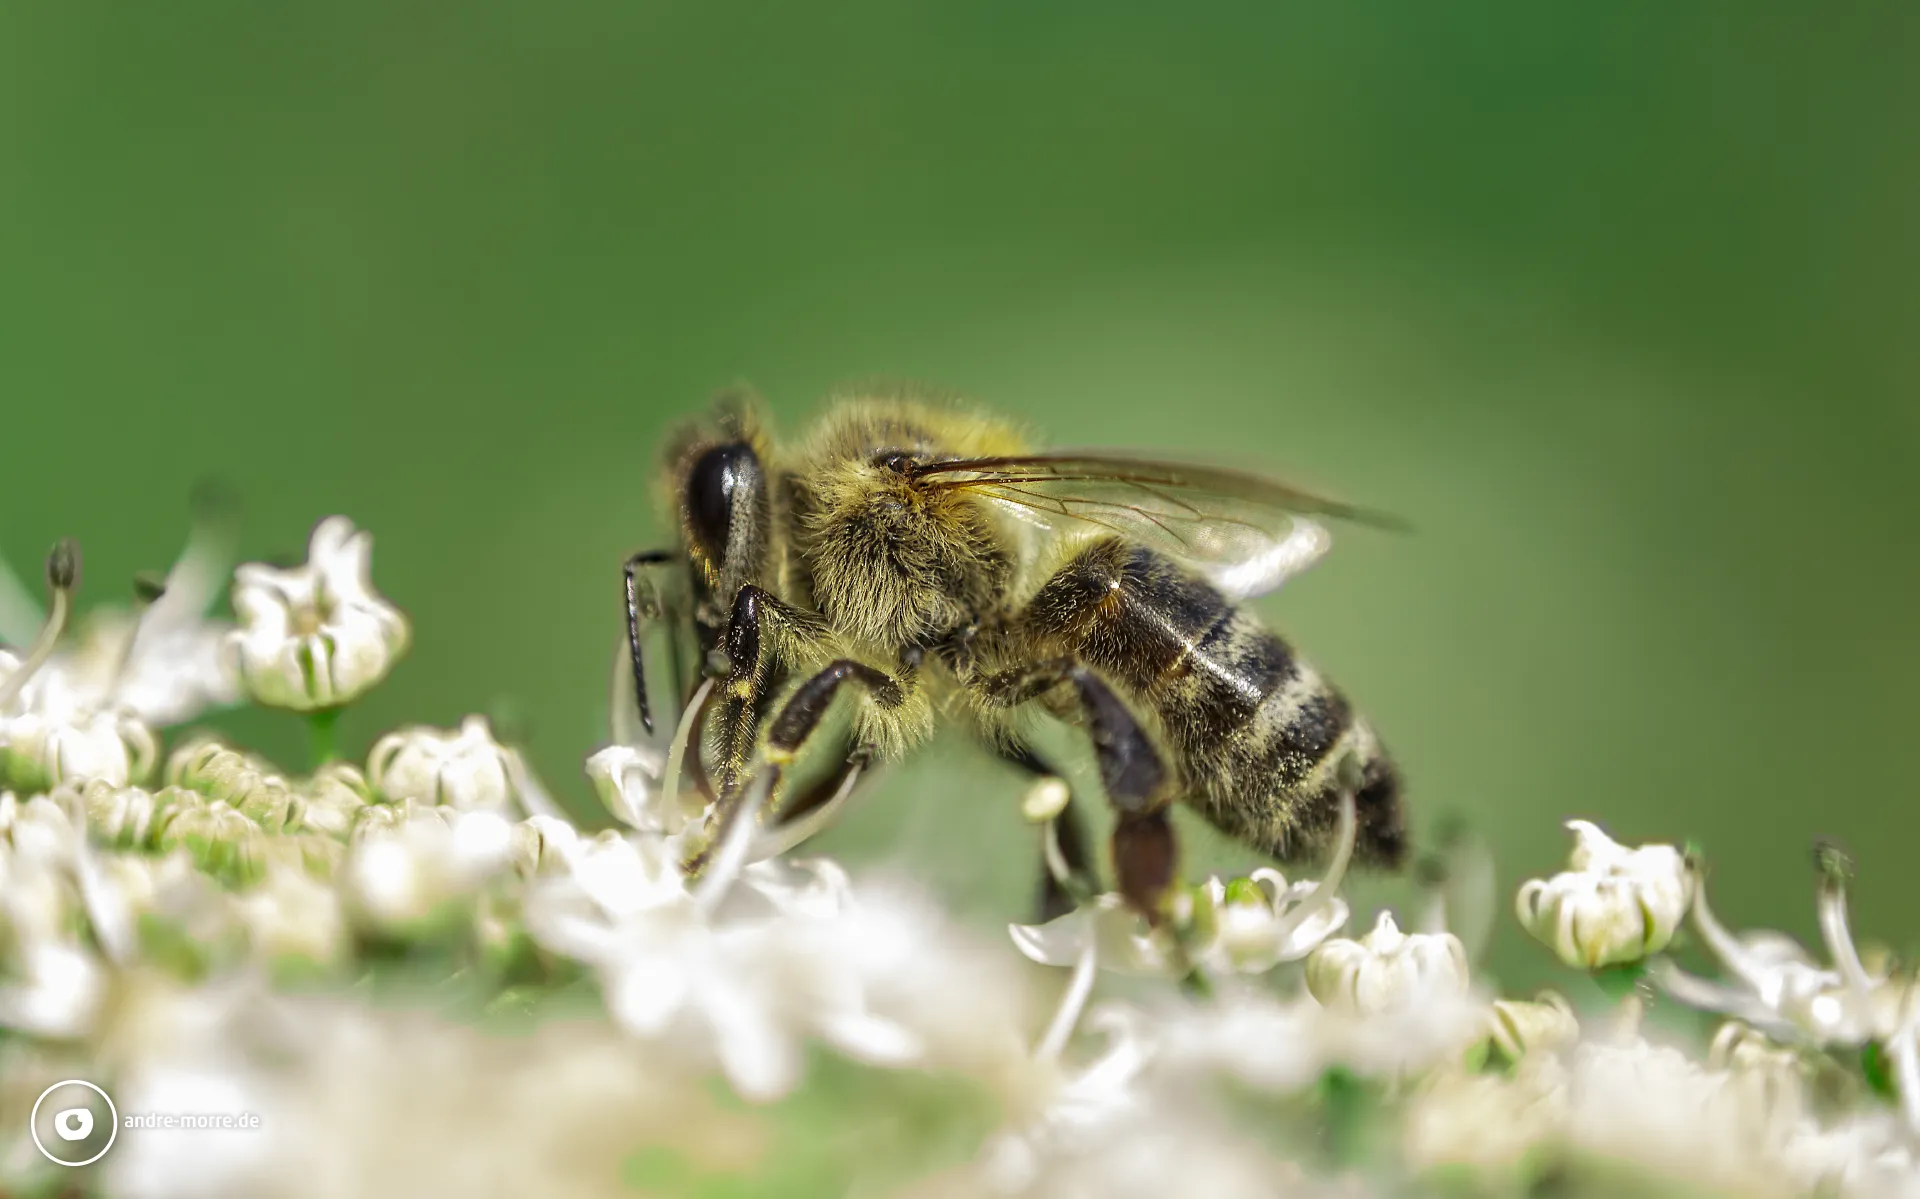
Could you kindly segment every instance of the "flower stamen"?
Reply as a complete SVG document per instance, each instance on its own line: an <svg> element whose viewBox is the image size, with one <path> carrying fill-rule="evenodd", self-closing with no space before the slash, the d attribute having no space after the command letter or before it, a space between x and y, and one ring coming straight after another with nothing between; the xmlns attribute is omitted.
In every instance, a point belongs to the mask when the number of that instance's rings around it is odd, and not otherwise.
<svg viewBox="0 0 1920 1199"><path fill-rule="evenodd" d="M1815 845L1815 863L1820 875L1817 898L1817 912L1820 931L1835 967L1845 981L1856 1005L1864 1012L1869 1003L1869 994L1874 985L1861 960L1850 932L1846 899L1846 885L1851 872L1851 862L1842 850L1830 843L1824 842Z"/></svg>
<svg viewBox="0 0 1920 1199"><path fill-rule="evenodd" d="M718 848L709 861L693 891L693 901L700 910L710 913L716 909L747 862L760 813L768 801L776 771L762 769L722 832Z"/></svg>
<svg viewBox="0 0 1920 1199"><path fill-rule="evenodd" d="M686 756L693 738L693 733L715 682L711 677L702 683L681 715L669 749L666 766L662 779L661 807L664 812L677 811L680 781Z"/></svg>
<svg viewBox="0 0 1920 1199"><path fill-rule="evenodd" d="M46 575L51 596L50 611L21 664L0 683L0 708L17 698L27 683L52 655L71 613L74 592L77 588L79 568L79 548L72 539L62 539L49 554L46 565Z"/></svg>
<svg viewBox="0 0 1920 1199"><path fill-rule="evenodd" d="M1276 941L1281 944L1309 919L1331 903L1343 879L1355 848L1357 833L1357 815L1355 798L1352 790L1343 788L1340 797L1340 815L1334 854L1323 877L1315 884L1313 890L1286 916L1281 919L1275 935Z"/></svg>
<svg viewBox="0 0 1920 1199"><path fill-rule="evenodd" d="M1034 1049L1035 1061L1051 1062L1059 1057L1078 1022L1092 991L1097 974L1097 939L1089 938L1078 959L1068 986L1048 1027Z"/></svg>

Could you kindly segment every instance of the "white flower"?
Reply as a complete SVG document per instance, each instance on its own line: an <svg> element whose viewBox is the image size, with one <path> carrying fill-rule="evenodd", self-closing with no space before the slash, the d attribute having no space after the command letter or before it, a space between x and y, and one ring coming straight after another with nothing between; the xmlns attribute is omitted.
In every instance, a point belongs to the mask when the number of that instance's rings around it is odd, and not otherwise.
<svg viewBox="0 0 1920 1199"><path fill-rule="evenodd" d="M1566 824L1577 836L1567 872L1525 882L1516 895L1516 908L1522 925L1572 967L1586 969L1639 961L1665 949L1687 911L1694 889L1694 878L1681 853L1670 845L1649 845L1627 850L1590 822L1575 819Z"/></svg>
<svg viewBox="0 0 1920 1199"><path fill-rule="evenodd" d="M1898 1122L1881 1113L1868 1111L1823 1127L1812 1121L1803 1121L1779 1149L1779 1156L1796 1193L1911 1199L1920 1195L1920 1162L1916 1160L1910 1137Z"/></svg>
<svg viewBox="0 0 1920 1199"><path fill-rule="evenodd" d="M1225 1075L1267 1094L1286 1095L1312 1087L1330 1068L1338 1067L1362 1078L1399 1079L1464 1058L1467 1049L1486 1033L1488 1006L1476 995L1435 988L1421 1000L1371 1013L1323 1004L1306 993L1284 998L1245 985L1225 989L1215 1002L1202 1006L1187 1004L1161 1013L1154 1026L1162 1068L1205 1079Z"/></svg>
<svg viewBox="0 0 1920 1199"><path fill-rule="evenodd" d="M1084 1066L1061 1069L1043 1046L1028 1070L1023 1089L1011 1097L1012 1120L991 1136L970 1166L908 1193L918 1196L1101 1196L1116 1199L1158 1199L1171 1195L1203 1195L1221 1199L1248 1199L1294 1193L1303 1173L1263 1152L1207 1089L1186 1085L1191 1080L1159 1072L1158 1023L1130 1008L1107 1004L1089 1015L1088 1027L1106 1038L1106 1047ZM1076 1015L1069 1001L1062 1014Z"/></svg>
<svg viewBox="0 0 1920 1199"><path fill-rule="evenodd" d="M359 916L376 926L407 933L433 918L448 901L469 893L510 864L513 851L513 825L496 813L430 809L413 811L395 827L370 830L356 839L349 851L342 880L348 900Z"/></svg>
<svg viewBox="0 0 1920 1199"><path fill-rule="evenodd" d="M572 844L558 840L553 845L568 862L567 886L556 886L548 891L550 901L565 895L573 912L620 921L691 901L691 894L677 858L660 839L624 835L609 829L590 838L576 838Z"/></svg>
<svg viewBox="0 0 1920 1199"><path fill-rule="evenodd" d="M126 897L98 868L86 844L84 827L69 820L65 811L42 797L20 807L10 793L0 798L0 820L11 839L0 846L0 1026L47 1038L81 1038L92 1031L107 994L107 969L79 934L89 928L96 943L117 961L130 952L131 916Z"/></svg>
<svg viewBox="0 0 1920 1199"><path fill-rule="evenodd" d="M1799 1094L1769 1092L1746 1085L1730 1074L1698 1065L1677 1049L1650 1044L1636 1035L1617 1040L1589 1042L1576 1049L1571 1060L1567 1136L1588 1153L1636 1163L1672 1176L1736 1192L1787 1193L1773 1156L1799 1122Z"/></svg>
<svg viewBox="0 0 1920 1199"><path fill-rule="evenodd" d="M629 827L644 832L672 836L680 835L699 819L705 806L696 792L680 791L670 806L661 781L665 765L665 755L652 746L614 744L588 757L584 770L606 810Z"/></svg>
<svg viewBox="0 0 1920 1199"><path fill-rule="evenodd" d="M226 642L247 691L262 705L305 711L345 705L381 680L410 643L410 628L404 616L370 588L371 536L337 515L320 522L311 536L307 564L286 571L255 563L241 566L235 573L232 601L242 626Z"/></svg>
<svg viewBox="0 0 1920 1199"><path fill-rule="evenodd" d="M0 779L26 791L44 791L71 780L101 779L117 787L143 781L152 773L159 747L153 732L129 711L94 705L48 664L24 682L13 702L0 707ZM29 667L7 651L0 651L0 679Z"/></svg>
<svg viewBox="0 0 1920 1199"><path fill-rule="evenodd" d="M603 1021L557 1020L508 1036L358 996L271 995L249 977L187 989L152 980L127 996L111 1034L118 1050L110 1089L122 1112L247 1113L260 1121L248 1130L148 1129L123 1134L103 1163L105 1191L135 1199L389 1197L419 1195L538 1195L580 1199L624 1193L621 1175L639 1145L667 1145L696 1172L750 1170L755 1128Z"/></svg>
<svg viewBox="0 0 1920 1199"><path fill-rule="evenodd" d="M1762 930L1735 937L1716 919L1702 887L1693 904L1693 923L1704 947L1717 957L1732 985L1701 980L1664 961L1653 978L1680 1001L1734 1017L1774 1034L1807 1041L1819 1047L1894 1040L1920 1011L1905 980L1866 969L1851 935L1846 908L1844 866L1830 855L1823 855L1817 906L1820 928L1832 965L1820 966L1792 937Z"/></svg>
<svg viewBox="0 0 1920 1199"><path fill-rule="evenodd" d="M1223 883L1216 875L1176 898L1174 918L1182 928L1183 945L1177 953L1117 894L1109 893L1043 925L1009 925L1009 932L1017 948L1030 959L1050 966L1074 966L1089 948L1095 949L1101 967L1117 973L1172 978L1186 973L1182 958L1206 970L1224 973L1264 973L1280 963L1304 958L1348 921L1349 907L1336 893L1352 853L1356 825L1351 799L1344 803L1335 846L1324 879L1290 883L1281 872L1270 868L1255 869L1251 877ZM1049 824L1048 858L1055 848Z"/></svg>
<svg viewBox="0 0 1920 1199"><path fill-rule="evenodd" d="M34 940L15 954L20 977L0 984L0 1025L42 1037L67 1038L83 1036L92 1029L106 993L106 975L98 960L75 943Z"/></svg>
<svg viewBox="0 0 1920 1199"><path fill-rule="evenodd" d="M1290 883L1278 870L1263 868L1254 871L1250 878L1223 886L1216 876L1204 885L1205 901L1212 906L1217 935L1214 945L1219 962L1203 957L1203 963L1228 967L1238 972L1261 973L1281 962L1294 961L1305 956L1345 925L1349 915L1348 904L1338 896L1326 895L1321 903L1312 902L1323 886L1313 881Z"/></svg>
<svg viewBox="0 0 1920 1199"><path fill-rule="evenodd" d="M663 839L637 836L583 842L570 875L537 881L525 900L528 931L544 947L590 964L599 974L609 1011L629 1033L701 1056L713 1053L739 1093L755 1101L779 1097L797 1083L801 1062L795 1034L815 1034L850 1056L881 1065L917 1061L923 1045L911 1031L869 1011L860 975L835 952L831 928L850 895L831 900L839 889L831 879L811 888L782 877L767 891L756 889L751 875L742 876L748 895L767 911L717 917L729 880L703 879L699 891L689 889Z"/></svg>
<svg viewBox="0 0 1920 1199"><path fill-rule="evenodd" d="M333 963L344 954L347 944L346 927L338 890L315 880L296 866L281 864L269 869L261 883L234 899L257 953L267 958L294 957L318 963Z"/></svg>
<svg viewBox="0 0 1920 1199"><path fill-rule="evenodd" d="M1321 904L1310 903L1320 885L1312 880L1289 884L1280 871L1262 868L1248 878L1225 883L1214 875L1184 897L1182 911L1195 933L1187 949L1192 961L1204 969L1225 973L1263 973L1283 962L1299 960L1345 924L1349 914L1345 901L1333 895ZM1033 961L1052 966L1072 966L1091 943L1096 946L1101 967L1121 974L1166 978L1182 974L1178 959L1121 896L1110 893L1043 925L1009 925L1009 932L1017 948Z"/></svg>
<svg viewBox="0 0 1920 1199"><path fill-rule="evenodd" d="M0 792L0 838L11 851L7 859L17 863L27 862L63 865L70 863L77 836L75 822L68 809L47 795L35 796L23 802L13 792Z"/></svg>
<svg viewBox="0 0 1920 1199"><path fill-rule="evenodd" d="M1410 1099L1401 1126L1401 1146L1409 1165L1418 1171L1451 1166L1467 1166L1489 1171L1510 1170L1522 1165L1528 1154L1563 1135L1568 1105L1566 1067L1553 1055L1532 1055L1510 1072L1476 1072L1460 1069L1437 1071Z"/></svg>
<svg viewBox="0 0 1920 1199"><path fill-rule="evenodd" d="M1451 933L1401 933L1390 912L1382 910L1373 929L1358 940L1338 938L1321 944L1307 960L1305 976L1309 991L1319 1003L1368 1016L1467 993L1468 970L1464 947Z"/></svg>
<svg viewBox="0 0 1920 1199"><path fill-rule="evenodd" d="M389 733L374 744L368 760L368 777L372 786L391 801L408 800L466 810L507 810L515 806L519 795L508 751L493 739L487 719L474 714L465 719L457 731L416 726Z"/></svg>
<svg viewBox="0 0 1920 1199"><path fill-rule="evenodd" d="M1143 1123L1149 1102L1138 1081L1152 1054L1139 1014L1115 1005L1092 1012L1087 1025L1107 1038L1107 1049L1083 1069L1060 1076L1028 1119L991 1135L977 1159L982 1180L991 1191L1001 1194L1017 1194L1031 1190L1051 1158L1089 1153L1126 1125Z"/></svg>
<svg viewBox="0 0 1920 1199"><path fill-rule="evenodd" d="M1056 967L1074 966L1090 948L1095 951L1100 967L1121 974L1151 977L1172 977L1177 971L1171 955L1154 937L1143 919L1115 892L1096 897L1092 902L1042 925L1008 925L1009 934L1019 951L1033 961Z"/></svg>
<svg viewBox="0 0 1920 1199"><path fill-rule="evenodd" d="M117 607L94 607L81 622L77 643L54 651L39 670L74 709L111 710L131 715L143 724L159 727L183 723L209 707L230 705L239 698L238 682L221 650L231 624L206 619L205 613L223 585L231 559L231 524L221 513L202 511L183 553L166 576L159 594L135 611ZM10 611L11 620L0 620L0 636L22 641L40 617L24 589L0 565L0 607Z"/></svg>

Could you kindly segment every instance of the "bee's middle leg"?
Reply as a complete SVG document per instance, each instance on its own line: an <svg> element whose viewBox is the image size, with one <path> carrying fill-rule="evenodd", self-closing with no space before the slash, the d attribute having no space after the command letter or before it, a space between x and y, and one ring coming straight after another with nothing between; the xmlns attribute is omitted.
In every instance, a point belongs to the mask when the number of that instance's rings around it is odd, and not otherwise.
<svg viewBox="0 0 1920 1199"><path fill-rule="evenodd" d="M764 755L764 777L753 784L764 787L770 801L775 794L782 777L809 739L813 736L842 688L850 683L862 689L869 701L891 709L906 701L906 685L886 673L848 658L831 662L801 683L788 697L768 726ZM828 804L854 784L872 760L872 748L856 740L827 782L790 802L780 816L783 823L797 824L805 820L810 810ZM723 793L715 817L715 826L706 846L686 864L689 872L698 872L725 838L734 820L739 819L743 789Z"/></svg>
<svg viewBox="0 0 1920 1199"><path fill-rule="evenodd" d="M1177 845L1169 813L1175 785L1157 747L1128 707L1102 678L1074 658L1058 658L980 678L975 682L989 702L1006 706L1029 701L1060 684L1073 686L1082 718L1090 738L1103 788L1118 816L1111 845L1118 888L1129 904L1156 925L1167 918L1177 867Z"/></svg>

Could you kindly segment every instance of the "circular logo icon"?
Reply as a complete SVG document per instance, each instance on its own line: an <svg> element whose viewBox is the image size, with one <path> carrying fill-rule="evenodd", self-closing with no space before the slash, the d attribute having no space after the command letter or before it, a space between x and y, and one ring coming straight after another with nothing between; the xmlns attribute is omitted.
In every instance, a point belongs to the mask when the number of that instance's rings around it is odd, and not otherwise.
<svg viewBox="0 0 1920 1199"><path fill-rule="evenodd" d="M86 1080L73 1079L55 1083L40 1094L30 1114L30 1134L36 1146L47 1159L59 1165L73 1167L89 1165L104 1156L116 1139L118 1124L117 1112L110 1098L102 1088Z"/></svg>

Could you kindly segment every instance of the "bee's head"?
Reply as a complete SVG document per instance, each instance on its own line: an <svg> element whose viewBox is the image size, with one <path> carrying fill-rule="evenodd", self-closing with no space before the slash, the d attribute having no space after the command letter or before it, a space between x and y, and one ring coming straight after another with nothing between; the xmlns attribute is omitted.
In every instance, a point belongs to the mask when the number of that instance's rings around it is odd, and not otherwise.
<svg viewBox="0 0 1920 1199"><path fill-rule="evenodd" d="M684 431L668 449L664 497L698 582L724 604L740 586L762 576L771 536L772 506L766 458L767 445L750 400L723 401L716 422Z"/></svg>

